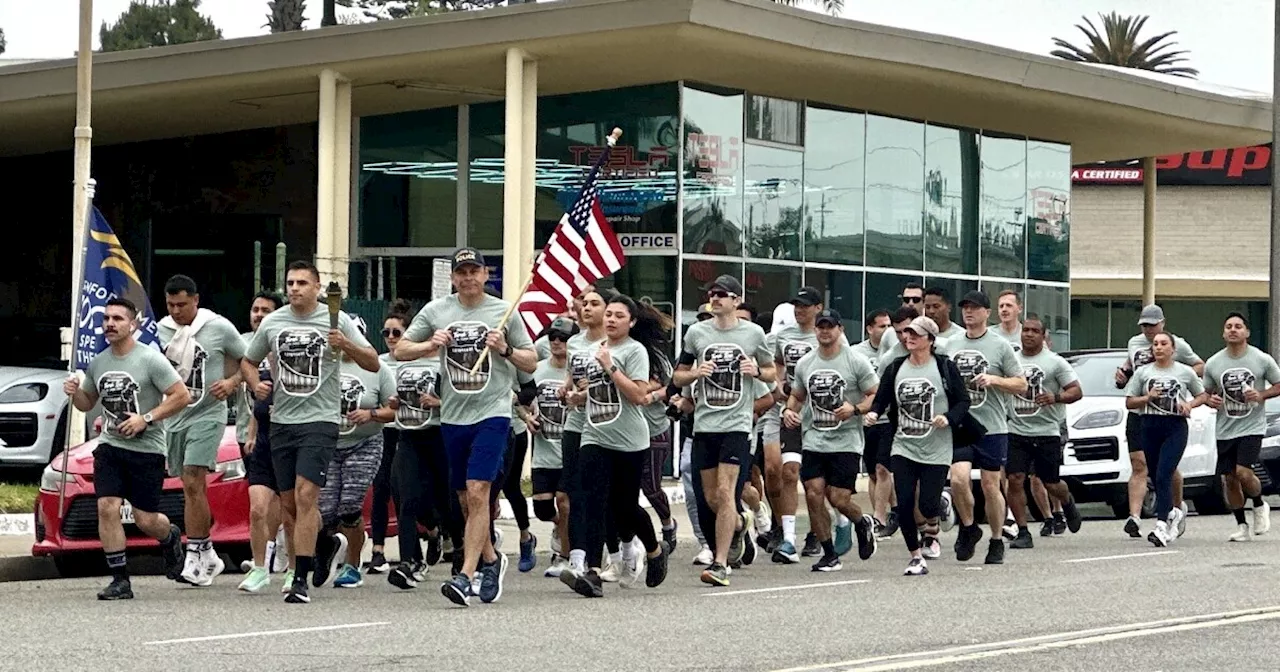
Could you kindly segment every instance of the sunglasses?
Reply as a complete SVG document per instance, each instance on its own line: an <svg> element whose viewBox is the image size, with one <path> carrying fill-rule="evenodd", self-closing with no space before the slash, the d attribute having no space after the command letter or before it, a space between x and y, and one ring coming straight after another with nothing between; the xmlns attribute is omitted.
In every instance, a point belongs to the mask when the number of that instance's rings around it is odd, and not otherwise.
<svg viewBox="0 0 1280 672"><path fill-rule="evenodd" d="M903 296L899 296L900 300L904 303L912 304L917 303L922 303L924 299L921 297L912 296L910 297Z"/></svg>
<svg viewBox="0 0 1280 672"><path fill-rule="evenodd" d="M720 289L712 289L707 294L707 298L714 299L729 298L735 295L724 290Z"/></svg>
<svg viewBox="0 0 1280 672"><path fill-rule="evenodd" d="M548 333L548 340L552 342L566 342L570 339L569 335L558 332Z"/></svg>
<svg viewBox="0 0 1280 672"><path fill-rule="evenodd" d="M404 332L400 329L396 328L384 328L381 333L384 338L390 337L394 337L398 338L402 336Z"/></svg>

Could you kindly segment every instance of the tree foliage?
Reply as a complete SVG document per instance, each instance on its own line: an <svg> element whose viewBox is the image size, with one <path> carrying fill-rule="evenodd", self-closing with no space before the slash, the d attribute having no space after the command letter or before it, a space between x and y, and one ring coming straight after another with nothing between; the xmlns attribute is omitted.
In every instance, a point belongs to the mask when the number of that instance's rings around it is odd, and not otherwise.
<svg viewBox="0 0 1280 672"><path fill-rule="evenodd" d="M268 0L267 4L269 12L267 16L268 23L266 25L272 33L303 30L304 23L305 0Z"/></svg>
<svg viewBox="0 0 1280 672"><path fill-rule="evenodd" d="M798 6L806 4L811 4L820 5L824 12L833 16L840 16L844 7L844 0L773 0L774 2L789 6Z"/></svg>
<svg viewBox="0 0 1280 672"><path fill-rule="evenodd" d="M1149 16L1121 16L1115 12L1099 15L1102 23L1102 31L1098 30L1088 17L1081 17L1086 25L1075 25L1088 39L1088 47L1082 48L1060 38L1053 38L1053 42L1059 49L1053 50L1050 55L1072 61L1098 63L1152 71L1190 78L1198 76L1199 70L1177 64L1190 60L1183 55L1190 53L1186 50L1168 51L1176 46L1177 42L1165 41L1178 31L1169 31L1141 41L1139 35Z"/></svg>
<svg viewBox="0 0 1280 672"><path fill-rule="evenodd" d="M102 51L107 52L186 43L222 38L222 33L209 18L199 13L200 0L132 0L129 7L111 27L104 21L100 29L100 39Z"/></svg>
<svg viewBox="0 0 1280 672"><path fill-rule="evenodd" d="M336 0L338 5L359 10L367 18L377 20L389 20L457 11L465 11L490 8L503 4L506 0Z"/></svg>
<svg viewBox="0 0 1280 672"><path fill-rule="evenodd" d="M2 28L0 28L0 54L4 53L6 49L6 42L4 32Z"/></svg>

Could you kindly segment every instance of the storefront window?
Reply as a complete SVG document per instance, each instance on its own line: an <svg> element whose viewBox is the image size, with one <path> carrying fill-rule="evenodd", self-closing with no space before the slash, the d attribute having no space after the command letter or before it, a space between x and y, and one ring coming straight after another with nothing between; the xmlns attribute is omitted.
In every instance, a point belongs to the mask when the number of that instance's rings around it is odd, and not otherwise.
<svg viewBox="0 0 1280 672"><path fill-rule="evenodd" d="M946 277L926 277L924 284L927 289L935 287L939 287L945 290L949 296L951 307L950 320L964 329L963 319L959 304L965 294L978 289L978 283L976 279L962 279ZM992 300L993 307L992 311L994 316L994 300Z"/></svg>
<svg viewBox="0 0 1280 672"><path fill-rule="evenodd" d="M1069 234L1071 155L1070 146L1030 140L1027 144L1027 185L1028 227L1027 262L1029 278L1063 282L1069 281Z"/></svg>
<svg viewBox="0 0 1280 672"><path fill-rule="evenodd" d="M800 260L800 232L805 211L803 179L803 167L804 153L800 151L750 143L744 148L745 174L745 187L743 217L746 224L747 258Z"/></svg>
<svg viewBox="0 0 1280 672"><path fill-rule="evenodd" d="M502 102L469 106L469 164L467 245L481 249L501 249L503 245L504 175L504 148L505 108Z"/></svg>
<svg viewBox="0 0 1280 672"><path fill-rule="evenodd" d="M757 263L747 263L745 267L744 286L747 295L745 301L753 305L759 314L772 313L779 304L789 302L800 289L804 270L799 266L791 266Z"/></svg>
<svg viewBox="0 0 1280 672"><path fill-rule="evenodd" d="M1071 349L1070 315L1071 311L1068 287L1058 287L1029 284L1025 303L1024 314L1038 314L1046 326L1046 336L1050 339L1049 348L1059 352ZM1134 333L1137 333L1136 317L1134 321Z"/></svg>
<svg viewBox="0 0 1280 672"><path fill-rule="evenodd" d="M867 242L866 263L870 266L910 270L923 269L923 245L922 216L924 181L924 123L871 115L867 116L866 201L865 214Z"/></svg>
<svg viewBox="0 0 1280 672"><path fill-rule="evenodd" d="M862 327L863 312L863 273L859 271L848 271L807 268L805 272L805 285L814 287L823 293L824 305L840 313L846 332L846 336L851 343L856 343L863 339L864 335Z"/></svg>
<svg viewBox="0 0 1280 672"><path fill-rule="evenodd" d="M982 275L1015 278L1025 278L1025 235L1028 213L1026 207L1027 184L1026 143L1024 139L984 135L981 139L981 154L982 212L980 265Z"/></svg>
<svg viewBox="0 0 1280 672"><path fill-rule="evenodd" d="M864 310L869 311L884 309L891 312L895 311L902 305L901 296L902 291L906 284L913 282L922 286L924 281L923 277L918 275L905 275L867 272L865 279L865 295ZM916 304L917 310L922 309L922 304Z"/></svg>
<svg viewBox="0 0 1280 672"><path fill-rule="evenodd" d="M689 253L741 256L743 251L743 160L743 93L718 89L685 87L683 91L683 110L685 130L683 198L684 202L684 252Z"/></svg>
<svg viewBox="0 0 1280 672"><path fill-rule="evenodd" d="M804 260L857 265L863 264L864 248L863 211L864 204L865 114L811 106L806 109L805 132L804 179L805 197Z"/></svg>
<svg viewBox="0 0 1280 672"><path fill-rule="evenodd" d="M803 138L803 116L804 108L802 103L795 101L748 94L748 116L746 130L748 138L792 145L801 145Z"/></svg>
<svg viewBox="0 0 1280 672"><path fill-rule="evenodd" d="M979 207L979 168L977 135L973 132L932 125L927 125L925 133L925 190L924 198L925 266L928 271L973 274L978 272L977 220Z"/></svg>
<svg viewBox="0 0 1280 672"><path fill-rule="evenodd" d="M360 122L359 166L359 244L364 247L420 247L453 245L456 240L457 216L457 108L444 108L362 118Z"/></svg>

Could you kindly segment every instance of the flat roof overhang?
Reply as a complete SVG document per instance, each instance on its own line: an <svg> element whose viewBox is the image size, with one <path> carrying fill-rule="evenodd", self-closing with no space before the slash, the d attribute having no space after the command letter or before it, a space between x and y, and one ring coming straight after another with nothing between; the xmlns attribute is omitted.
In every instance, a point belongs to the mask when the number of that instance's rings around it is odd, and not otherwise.
<svg viewBox="0 0 1280 672"><path fill-rule="evenodd" d="M517 46L539 61L539 94L550 95L680 80L744 89L763 95L812 100L880 113L1071 143L1075 163L1264 143L1271 137L1270 102L1233 97L1104 69L958 39L833 18L760 0L565 0L489 10L94 55L93 127L95 144L101 145L316 121L318 72L331 67L353 81L353 113L366 115L497 100L504 96L504 50ZM0 67L0 156L70 149L75 116L75 61L68 59Z"/></svg>

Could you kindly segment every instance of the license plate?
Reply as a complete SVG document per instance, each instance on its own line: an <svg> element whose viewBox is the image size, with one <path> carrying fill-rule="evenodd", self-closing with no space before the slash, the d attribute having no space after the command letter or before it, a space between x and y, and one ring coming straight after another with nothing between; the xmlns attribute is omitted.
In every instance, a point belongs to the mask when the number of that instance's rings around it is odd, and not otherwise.
<svg viewBox="0 0 1280 672"><path fill-rule="evenodd" d="M136 522L134 518L132 507L128 501L123 501L121 508L121 520L122 524L135 524Z"/></svg>

